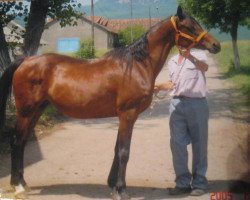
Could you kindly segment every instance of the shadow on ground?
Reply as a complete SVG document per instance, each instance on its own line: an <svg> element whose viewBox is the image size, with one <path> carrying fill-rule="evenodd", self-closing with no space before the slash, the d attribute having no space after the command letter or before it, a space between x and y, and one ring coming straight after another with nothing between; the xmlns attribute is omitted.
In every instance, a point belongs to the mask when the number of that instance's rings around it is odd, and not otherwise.
<svg viewBox="0 0 250 200"><path fill-rule="evenodd" d="M28 149L33 149L31 150L26 150L31 153L28 153L33 155L24 155L29 159L25 159L25 167L26 167L33 164L38 162L42 160L43 159L39 144L39 143L36 138L32 139L27 146ZM0 155L0 178L2 178L9 175L10 174L11 166L11 157L9 152L8 154L6 154Z"/></svg>
<svg viewBox="0 0 250 200"><path fill-rule="evenodd" d="M111 190L106 185L92 184L60 184L58 185L40 186L32 187L32 192L30 196L45 195L65 195L76 194L80 196L89 198L106 199L111 197ZM228 192L241 194L250 192L250 184L240 181L228 181L217 180L209 182L209 186L208 193L215 192ZM127 188L129 195L134 198L138 198L142 200L163 199L170 198L165 188L141 187L134 187L132 186ZM176 196L176 199L178 199L186 196ZM173 196L170 197L173 199Z"/></svg>

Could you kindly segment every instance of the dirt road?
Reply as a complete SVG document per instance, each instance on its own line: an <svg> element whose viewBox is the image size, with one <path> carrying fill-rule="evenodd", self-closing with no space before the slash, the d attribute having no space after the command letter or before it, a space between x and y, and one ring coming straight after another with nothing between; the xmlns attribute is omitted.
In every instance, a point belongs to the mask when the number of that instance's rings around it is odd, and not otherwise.
<svg viewBox="0 0 250 200"><path fill-rule="evenodd" d="M106 182L113 158L113 152L117 133L118 123L117 118L107 118L109 119L87 120L70 120L54 128L49 136L45 137L37 142L32 140L27 147L25 162L26 163L25 174L26 179L32 190L29 194L30 200L67 200L110 199L110 190L107 185ZM236 192L246 186L235 180L250 181L249 173L250 159L249 155L250 149L249 145L250 139L249 125L235 118L234 114L229 111L229 101L232 90L230 86L222 77L218 72L214 61L210 58L210 66L207 76L208 87L210 91L208 97L210 108L209 135L209 164L207 176L210 182L209 191L227 191L233 188ZM169 143L168 110L169 97L160 100L156 98L152 108L143 113L135 125L131 148L131 154L128 166L126 179L129 193L133 200L139 200L174 199L167 195L165 188L173 186L175 177L172 165L172 160ZM9 167L10 159L8 155L0 156L0 189L9 190ZM167 79L167 72L165 67L156 81L161 82ZM209 193L201 197L196 198L192 197L181 197L184 199L210 199ZM233 194L235 199L240 199L244 196L240 190L241 194Z"/></svg>

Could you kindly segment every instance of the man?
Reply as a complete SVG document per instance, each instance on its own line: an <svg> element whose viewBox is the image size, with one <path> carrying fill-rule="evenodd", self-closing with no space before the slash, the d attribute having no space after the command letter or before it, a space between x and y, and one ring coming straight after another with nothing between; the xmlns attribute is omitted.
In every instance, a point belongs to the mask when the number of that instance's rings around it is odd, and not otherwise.
<svg viewBox="0 0 250 200"><path fill-rule="evenodd" d="M180 49L179 54L172 57L168 63L170 81L155 86L155 91L164 90L171 90L170 94L172 97L170 104L170 132L171 138L170 142L173 160L173 164L176 175L176 188L168 188L168 193L171 195L176 195L188 193L191 195L198 196L204 194L207 188L207 181L206 177L207 165L207 151L208 129L208 107L206 99L206 95L207 91L206 86L205 72L209 66L205 63L207 59L206 54L200 50L194 50L190 51L185 49ZM188 168L188 158L187 145L191 143L192 145L192 152L193 156L192 165L192 172L191 174Z"/></svg>

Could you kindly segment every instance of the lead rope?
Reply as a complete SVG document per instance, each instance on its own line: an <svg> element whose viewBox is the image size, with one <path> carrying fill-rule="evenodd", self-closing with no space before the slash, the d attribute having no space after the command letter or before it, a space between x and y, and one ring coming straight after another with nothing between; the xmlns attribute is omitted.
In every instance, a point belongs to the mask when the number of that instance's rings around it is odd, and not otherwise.
<svg viewBox="0 0 250 200"><path fill-rule="evenodd" d="M149 114L151 117L153 109L157 102L159 102L165 99L166 99L166 96L167 98L169 91L170 93L170 90L166 90L165 92L166 93L160 96L158 93L160 92L156 93L153 94L153 99L149 108L150 108L150 110ZM186 61L186 58L184 58L184 60L181 66L180 70L179 70L174 82L176 83L179 79L181 72Z"/></svg>
<svg viewBox="0 0 250 200"><path fill-rule="evenodd" d="M180 36L181 36L188 39L192 41L191 45L186 49L190 49L195 45L200 42L200 41L207 33L207 31L203 31L202 34L201 32L197 38L194 38L191 36L178 30L175 20L174 16L173 15L170 19L174 28L176 32L175 39L176 46L178 47L178 41ZM152 102L150 106L151 111L150 112L150 116L152 113L152 111L157 101L154 99L162 100L166 98L169 91L169 89L164 96L160 96L156 93L154 93ZM181 72L186 60L186 57L181 68L179 72L175 81L177 81L179 78L180 72Z"/></svg>
<svg viewBox="0 0 250 200"><path fill-rule="evenodd" d="M167 96L167 92L166 90L166 94L165 94L161 96L157 95L159 94L154 93L153 95L153 99L150 105L149 110L150 108L149 115L150 116L151 116L153 112L154 107L156 104L157 103L165 99L168 95Z"/></svg>

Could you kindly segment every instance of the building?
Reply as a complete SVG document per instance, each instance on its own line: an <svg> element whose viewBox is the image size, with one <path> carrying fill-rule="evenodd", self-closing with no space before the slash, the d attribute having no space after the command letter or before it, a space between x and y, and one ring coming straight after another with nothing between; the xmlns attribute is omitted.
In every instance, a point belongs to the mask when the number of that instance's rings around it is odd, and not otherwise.
<svg viewBox="0 0 250 200"><path fill-rule="evenodd" d="M77 22L77 26L71 26L61 27L59 21L53 20L47 23L47 29L44 30L42 37L47 43L43 48L43 52L48 52L71 53L76 51L79 49L81 41L91 39L91 30L92 24L91 17L83 16ZM132 25L143 25L146 30L151 26L160 21L160 19L136 19L131 20L129 19L106 19L99 16L94 16L94 44L97 49L105 50L109 49L114 48L117 38L117 34L119 31Z"/></svg>
<svg viewBox="0 0 250 200"><path fill-rule="evenodd" d="M44 30L42 37L47 43L43 48L43 52L50 52L69 53L77 51L79 49L81 40L86 40L91 39L92 28L92 21L86 17L83 16L81 19L77 20L77 26L71 26L61 27L59 21L53 20L47 23L47 29ZM108 49L113 48L114 42L117 35L114 31L111 30L107 27L97 23L94 23L94 44L97 49Z"/></svg>
<svg viewBox="0 0 250 200"><path fill-rule="evenodd" d="M147 30L151 27L157 23L161 21L161 19L159 18L154 18L148 19L150 18L128 19L106 19L102 17L98 16L95 16L94 19L95 22L108 28L113 31L113 32L118 33L119 31L131 26L137 25L141 25L143 26L145 30Z"/></svg>
<svg viewBox="0 0 250 200"><path fill-rule="evenodd" d="M22 48L24 40L23 37L22 37L26 29L19 24L14 21L10 21L3 29L6 41L11 49L9 49L12 60L16 55L18 55L22 54ZM40 41L40 46L38 50L38 52L41 52L41 47L48 44L42 39Z"/></svg>

